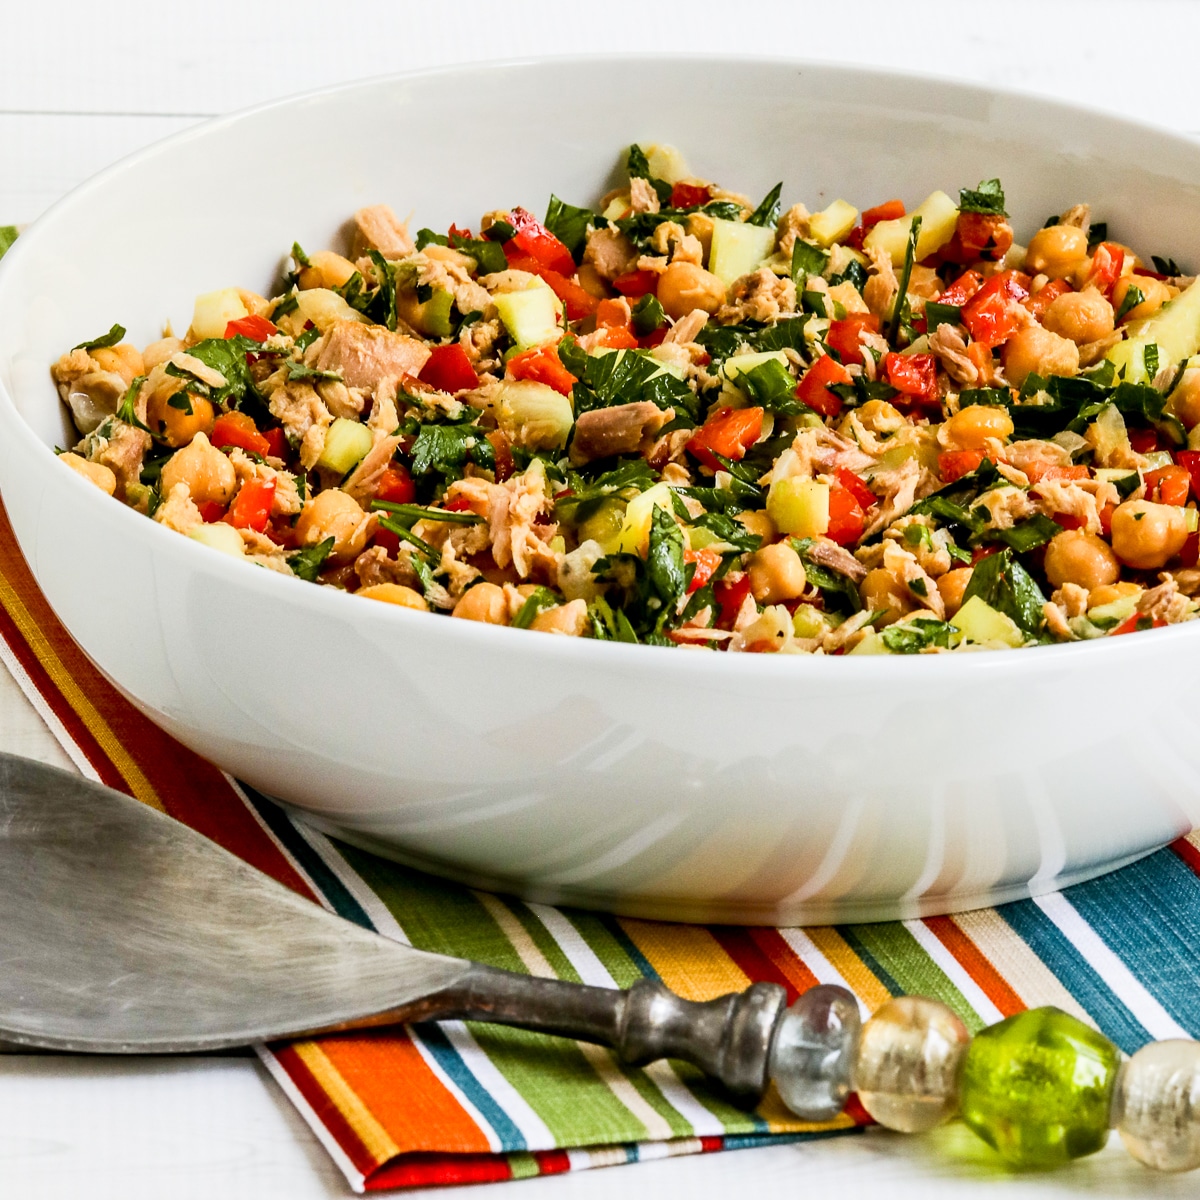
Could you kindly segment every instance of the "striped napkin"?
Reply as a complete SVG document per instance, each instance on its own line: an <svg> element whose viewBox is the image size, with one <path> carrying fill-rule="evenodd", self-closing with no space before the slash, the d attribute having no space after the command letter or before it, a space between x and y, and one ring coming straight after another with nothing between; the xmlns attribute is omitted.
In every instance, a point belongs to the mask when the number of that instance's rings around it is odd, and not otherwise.
<svg viewBox="0 0 1200 1200"><path fill-rule="evenodd" d="M387 937L509 969L597 985L626 987L640 977L658 978L685 997L704 1000L763 979L784 984L792 995L821 981L849 986L868 1012L898 993L922 993L943 999L974 1030L1033 1005L1052 1004L1094 1023L1128 1053L1150 1039L1200 1035L1200 837L1196 834L1115 874L1056 895L961 915L895 923L803 929L696 927L608 917L489 895L423 875L326 838L176 743L122 699L72 642L36 588L0 504L0 656L81 772L180 819L311 900ZM624 1068L607 1051L541 1035L470 1023L448 1022L437 1026L316 1039L258 1048L263 1061L358 1191L509 1179L677 1155L850 1133L870 1122L857 1103L827 1127L806 1125L790 1117L772 1092L752 1115L732 1107L687 1065L659 1063L643 1070Z"/></svg>

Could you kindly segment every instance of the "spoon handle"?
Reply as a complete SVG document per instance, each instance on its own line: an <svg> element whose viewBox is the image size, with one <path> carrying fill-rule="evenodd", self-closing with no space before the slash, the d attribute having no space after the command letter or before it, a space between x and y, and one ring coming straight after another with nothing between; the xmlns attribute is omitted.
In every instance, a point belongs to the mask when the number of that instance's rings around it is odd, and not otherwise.
<svg viewBox="0 0 1200 1200"><path fill-rule="evenodd" d="M643 1065L664 1057L688 1061L722 1084L734 1100L749 1107L758 1102L768 1085L771 1042L786 1005L786 990L776 983L756 982L744 991L701 1002L685 1000L655 980L641 979L626 991L522 975L475 963L459 982L407 1006L354 1025L457 1019L503 1024L611 1047L625 1064Z"/></svg>

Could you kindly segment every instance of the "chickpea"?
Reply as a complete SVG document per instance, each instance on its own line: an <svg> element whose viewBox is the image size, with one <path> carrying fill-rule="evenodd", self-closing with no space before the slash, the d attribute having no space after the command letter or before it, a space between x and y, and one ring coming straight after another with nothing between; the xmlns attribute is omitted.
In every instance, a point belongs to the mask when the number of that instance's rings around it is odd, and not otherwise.
<svg viewBox="0 0 1200 1200"><path fill-rule="evenodd" d="M143 372L148 374L156 367L169 361L174 354L184 349L184 344L181 339L173 337L166 337L146 346L142 352Z"/></svg>
<svg viewBox="0 0 1200 1200"><path fill-rule="evenodd" d="M1069 583L1091 590L1102 586L1114 584L1120 577L1120 565L1108 544L1098 535L1081 530L1069 530L1056 535L1050 542L1045 553L1044 568L1047 578L1056 588Z"/></svg>
<svg viewBox="0 0 1200 1200"><path fill-rule="evenodd" d="M112 348L96 348L89 352L94 361L103 369L119 375L124 379L127 388L135 377L146 373L142 355L131 343L122 343Z"/></svg>
<svg viewBox="0 0 1200 1200"><path fill-rule="evenodd" d="M772 518L765 510L746 510L736 515L735 519L751 534L760 537L762 546L768 545L776 540L778 536L778 531Z"/></svg>
<svg viewBox="0 0 1200 1200"><path fill-rule="evenodd" d="M945 421L939 435L939 440L949 448L956 450L983 450L991 439L1007 440L1014 432L1014 424L1007 410L1001 407L973 404L963 408Z"/></svg>
<svg viewBox="0 0 1200 1200"><path fill-rule="evenodd" d="M1009 339L1003 350L1004 367L1009 383L1019 388L1029 374L1068 376L1075 374L1079 367L1079 349L1072 341L1035 324L1020 330Z"/></svg>
<svg viewBox="0 0 1200 1200"><path fill-rule="evenodd" d="M366 514L352 497L337 488L331 488L320 493L304 507L294 526L295 537L301 546L315 545L331 537L335 540L329 557L332 563L345 563L354 559L364 548L375 526L374 519Z"/></svg>
<svg viewBox="0 0 1200 1200"><path fill-rule="evenodd" d="M1031 274L1043 273L1052 279L1064 277L1071 274L1087 256L1087 235L1081 228L1062 225L1054 225L1039 230L1031 239L1026 252L1026 270Z"/></svg>
<svg viewBox="0 0 1200 1200"><path fill-rule="evenodd" d="M714 275L693 263L676 262L669 265L659 277L656 292L657 297L667 315L677 320L683 318L696 309L701 309L710 314L715 313L726 300L726 286Z"/></svg>
<svg viewBox="0 0 1200 1200"><path fill-rule="evenodd" d="M59 460L110 496L114 495L116 487L116 477L113 471L103 464L92 462L74 453L69 452L59 455Z"/></svg>
<svg viewBox="0 0 1200 1200"><path fill-rule="evenodd" d="M1200 424L1200 367L1187 367L1178 384L1167 399L1169 408L1185 427L1189 430Z"/></svg>
<svg viewBox="0 0 1200 1200"><path fill-rule="evenodd" d="M788 543L776 543L762 548L753 554L747 568L753 595L760 603L774 604L797 598L802 594L807 582L805 568L797 552Z"/></svg>
<svg viewBox="0 0 1200 1200"><path fill-rule="evenodd" d="M309 256L310 266L301 269L298 279L299 287L303 290L314 288L336 289L344 286L352 277L356 269L352 262L340 255L330 251L318 251Z"/></svg>
<svg viewBox="0 0 1200 1200"><path fill-rule="evenodd" d="M686 228L687 233L697 238L701 245L704 262L709 259L713 234L715 228L712 218L703 213L693 213L687 217Z"/></svg>
<svg viewBox="0 0 1200 1200"><path fill-rule="evenodd" d="M951 617L961 608L965 591L970 582L972 574L972 567L962 567L948 571L937 579L937 586L945 607L947 618Z"/></svg>
<svg viewBox="0 0 1200 1200"><path fill-rule="evenodd" d="M609 293L607 286L603 278L592 264L584 263L578 269L577 278L580 285L588 294L597 299L604 299L608 297Z"/></svg>
<svg viewBox="0 0 1200 1200"><path fill-rule="evenodd" d="M896 407L884 400L869 400L854 411L863 427L873 433L894 433L909 424Z"/></svg>
<svg viewBox="0 0 1200 1200"><path fill-rule="evenodd" d="M465 592L454 607L451 616L490 624L505 625L509 624L508 605L502 586L482 581Z"/></svg>
<svg viewBox="0 0 1200 1200"><path fill-rule="evenodd" d="M558 605L544 610L537 615L529 625L530 630L574 637L582 636L587 626L587 603L581 599L575 599L563 605Z"/></svg>
<svg viewBox="0 0 1200 1200"><path fill-rule="evenodd" d="M881 611L886 614L876 620L876 627L886 626L898 620L916 607L915 602L906 589L890 572L883 568L877 568L870 571L862 582L860 589L865 607L871 611Z"/></svg>
<svg viewBox="0 0 1200 1200"><path fill-rule="evenodd" d="M1143 590L1138 584L1131 582L1119 582L1114 584L1104 585L1091 589L1088 599L1088 608L1090 609L1110 604L1128 596L1136 594Z"/></svg>
<svg viewBox="0 0 1200 1200"><path fill-rule="evenodd" d="M1113 287L1113 304L1119 309L1123 303L1130 288L1135 286L1144 298L1126 312L1122 319L1123 323L1133 322L1151 316L1178 293L1162 281L1141 275L1122 275Z"/></svg>
<svg viewBox="0 0 1200 1200"><path fill-rule="evenodd" d="M146 422L150 429L173 447L186 446L197 436L210 432L216 420L216 412L210 400L185 391L183 380L165 375L154 388L147 403Z"/></svg>
<svg viewBox="0 0 1200 1200"><path fill-rule="evenodd" d="M1083 291L1066 293L1055 298L1044 314L1043 325L1049 331L1071 340L1077 345L1098 341L1110 335L1114 328L1114 307L1092 286Z"/></svg>
<svg viewBox="0 0 1200 1200"><path fill-rule="evenodd" d="M1163 566L1182 550L1188 534L1185 508L1139 500L1129 500L1119 505L1113 513L1111 538L1113 551L1124 564L1135 569L1155 569Z"/></svg>
<svg viewBox="0 0 1200 1200"><path fill-rule="evenodd" d="M428 605L424 598L412 588L394 583L381 583L359 589L355 594L359 596L394 605L422 611L428 611Z"/></svg>
<svg viewBox="0 0 1200 1200"><path fill-rule="evenodd" d="M161 491L167 496L178 483L186 483L192 500L197 504L212 502L224 505L232 498L237 482L235 470L228 457L210 444L206 435L201 431L187 446L177 451L164 465L161 475Z"/></svg>

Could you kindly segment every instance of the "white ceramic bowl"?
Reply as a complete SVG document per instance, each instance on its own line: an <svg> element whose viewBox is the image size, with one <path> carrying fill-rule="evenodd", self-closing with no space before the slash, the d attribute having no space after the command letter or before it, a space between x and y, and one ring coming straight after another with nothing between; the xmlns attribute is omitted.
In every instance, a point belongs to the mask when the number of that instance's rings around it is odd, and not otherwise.
<svg viewBox="0 0 1200 1200"><path fill-rule="evenodd" d="M1002 177L1018 232L1083 199L1118 237L1200 267L1200 148L1182 138L1039 100L878 72L781 62L637 59L539 62L408 75L303 97L202 126L121 163L71 194L25 234L0 266L0 487L23 549L55 612L100 668L155 721L203 755L352 840L439 873L525 896L654 917L770 923L877 919L970 908L1080 880L1153 849L1200 823L1200 760L1192 673L1200 659L1200 623L1094 644L951 657L835 659L720 655L555 638L401 611L253 569L171 533L107 498L55 462L50 447L71 440L47 368L62 350L120 320L140 344L157 337L165 317L186 328L194 294L234 283L266 289L293 238L312 249L328 244L353 208L381 200L437 229L516 202L541 212L550 193L589 203L610 187L621 148L634 139L680 145L699 173L758 196L782 176L785 199L817 207L840 195L862 205Z"/></svg>

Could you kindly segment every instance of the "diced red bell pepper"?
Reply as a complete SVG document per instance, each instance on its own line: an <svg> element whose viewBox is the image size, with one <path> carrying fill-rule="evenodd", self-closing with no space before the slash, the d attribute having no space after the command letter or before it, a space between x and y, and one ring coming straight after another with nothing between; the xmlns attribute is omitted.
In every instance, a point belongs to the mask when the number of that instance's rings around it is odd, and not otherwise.
<svg viewBox="0 0 1200 1200"><path fill-rule="evenodd" d="M931 354L900 354L890 351L883 359L883 371L886 381L904 395L919 403L931 404L940 402L937 381L937 359Z"/></svg>
<svg viewBox="0 0 1200 1200"><path fill-rule="evenodd" d="M637 337L631 326L631 315L627 301L606 299L599 302L596 308L596 333L592 339L592 345L602 345L614 349L636 348L639 344Z"/></svg>
<svg viewBox="0 0 1200 1200"><path fill-rule="evenodd" d="M670 200L670 206L679 209L698 207L707 203L710 198L710 189L708 185L698 185L681 182L673 185Z"/></svg>
<svg viewBox="0 0 1200 1200"><path fill-rule="evenodd" d="M830 486L829 497L829 524L825 535L838 544L844 546L853 544L861 537L865 526L865 514L854 494L847 488L838 483L834 483Z"/></svg>
<svg viewBox="0 0 1200 1200"><path fill-rule="evenodd" d="M265 317L252 314L242 318L228 321L224 334L226 340L240 335L260 343L265 341L277 331L277 327Z"/></svg>
<svg viewBox="0 0 1200 1200"><path fill-rule="evenodd" d="M939 453L938 458L939 474L944 483L952 482L976 470L981 464L985 456L982 450L964 450L962 451L950 451Z"/></svg>
<svg viewBox="0 0 1200 1200"><path fill-rule="evenodd" d="M1193 492L1200 499L1200 451L1186 450L1180 450L1175 452L1174 456L1177 463L1188 471L1191 481Z"/></svg>
<svg viewBox="0 0 1200 1200"><path fill-rule="evenodd" d="M1028 295L1029 276L1013 271L1005 271L990 278L962 308L962 319L973 340L988 347L1000 346L1022 327L1021 303Z"/></svg>
<svg viewBox="0 0 1200 1200"><path fill-rule="evenodd" d="M381 473L375 493L375 499L393 503L408 504L415 500L416 493L415 484L409 471L402 465L393 463Z"/></svg>
<svg viewBox="0 0 1200 1200"><path fill-rule="evenodd" d="M393 531L378 525L373 536L374 544L381 547L389 557L396 558L400 547L400 537Z"/></svg>
<svg viewBox="0 0 1200 1200"><path fill-rule="evenodd" d="M1049 465L1032 462L1024 467L1024 472L1032 484L1043 480L1050 481L1066 481L1087 479L1089 475L1089 469L1085 464L1063 465Z"/></svg>
<svg viewBox="0 0 1200 1200"><path fill-rule="evenodd" d="M1188 499L1191 482L1191 474L1186 466L1174 464L1148 472L1145 476L1145 484L1150 498L1159 503L1178 506L1184 506Z"/></svg>
<svg viewBox="0 0 1200 1200"><path fill-rule="evenodd" d="M267 456L281 459L285 457L289 444L284 430L280 427L274 427L264 432L263 436L268 444Z"/></svg>
<svg viewBox="0 0 1200 1200"><path fill-rule="evenodd" d="M655 292L659 276L654 272L646 270L635 270L615 278L612 285L617 292L626 297L636 298Z"/></svg>
<svg viewBox="0 0 1200 1200"><path fill-rule="evenodd" d="M660 326L649 334L637 340L639 345L642 349L650 349L663 343L669 330L665 324Z"/></svg>
<svg viewBox="0 0 1200 1200"><path fill-rule="evenodd" d="M1063 529L1069 531L1080 529L1085 527L1086 523L1084 519L1076 515L1059 512L1052 513L1051 519Z"/></svg>
<svg viewBox="0 0 1200 1200"><path fill-rule="evenodd" d="M224 522L239 528L263 532L268 524L276 489L276 480L253 478L243 482L229 508Z"/></svg>
<svg viewBox="0 0 1200 1200"><path fill-rule="evenodd" d="M1153 628L1164 628L1168 622L1160 618L1151 618L1143 614L1135 612L1128 618L1111 631L1108 636L1117 636Z"/></svg>
<svg viewBox="0 0 1200 1200"><path fill-rule="evenodd" d="M721 556L717 551L707 548L698 550L684 549L684 563L695 563L695 569L692 579L687 588L689 594L696 592L709 581L721 562Z"/></svg>
<svg viewBox="0 0 1200 1200"><path fill-rule="evenodd" d="M510 259L524 255L531 256L544 266L565 276L574 275L576 267L575 262L566 246L528 211L520 207L512 209L509 222L517 232L504 246L506 256Z"/></svg>
<svg viewBox="0 0 1200 1200"><path fill-rule="evenodd" d="M856 313L832 321L825 336L826 345L837 353L843 364L862 364L863 360L860 332L866 330L876 334L880 332L881 325L879 317L872 313Z"/></svg>
<svg viewBox="0 0 1200 1200"><path fill-rule="evenodd" d="M855 249L861 249L866 235L875 225L882 221L899 219L905 215L905 206L901 200L893 199L866 210L862 213L859 225L851 233L845 242Z"/></svg>
<svg viewBox="0 0 1200 1200"><path fill-rule="evenodd" d="M209 439L212 445L220 449L237 447L265 458L272 450L271 443L266 436L259 432L255 423L247 414L235 410L219 415L214 424Z"/></svg>
<svg viewBox="0 0 1200 1200"><path fill-rule="evenodd" d="M1013 241L1013 229L1003 216L960 211L957 221L955 235L967 261L984 258L997 262L1011 248Z"/></svg>
<svg viewBox="0 0 1200 1200"><path fill-rule="evenodd" d="M442 506L445 511L454 512L464 512L473 511L472 503L466 496L459 496L447 501Z"/></svg>
<svg viewBox="0 0 1200 1200"><path fill-rule="evenodd" d="M1179 556L1181 562L1184 567L1195 567L1200 560L1200 532L1189 533Z"/></svg>
<svg viewBox="0 0 1200 1200"><path fill-rule="evenodd" d="M1096 287L1104 296L1111 298L1113 288L1123 269L1125 253L1123 248L1115 243L1103 242L1093 251L1092 266L1087 278L1087 284Z"/></svg>
<svg viewBox="0 0 1200 1200"><path fill-rule="evenodd" d="M448 231L448 237L452 244L455 238L459 238L468 241L473 240L473 236L470 228L459 228L456 224L452 223Z"/></svg>
<svg viewBox="0 0 1200 1200"><path fill-rule="evenodd" d="M723 407L708 418L704 425L697 429L686 445L686 449L703 464L715 470L721 470L721 465L715 455L733 461L739 461L762 434L764 408L750 407L738 409Z"/></svg>
<svg viewBox="0 0 1200 1200"><path fill-rule="evenodd" d="M844 405L840 396L830 390L830 386L849 384L852 378L848 370L830 355L821 355L813 364L800 381L795 391L797 398L815 412L825 417L837 417Z"/></svg>
<svg viewBox="0 0 1200 1200"><path fill-rule="evenodd" d="M877 498L863 479L853 472L845 468L838 467L834 473L840 484L852 494L864 511L868 510L877 502Z"/></svg>
<svg viewBox="0 0 1200 1200"><path fill-rule="evenodd" d="M506 376L514 380L531 380L548 385L561 394L569 396L577 378L563 366L555 346L548 344L531 348L509 359L506 368Z"/></svg>
<svg viewBox="0 0 1200 1200"><path fill-rule="evenodd" d="M453 393L479 386L479 378L462 344L455 342L447 345L434 347L419 374L419 380L438 390Z"/></svg>
<svg viewBox="0 0 1200 1200"><path fill-rule="evenodd" d="M736 580L723 579L714 584L714 596L720 609L716 624L720 627L727 630L731 629L745 599L751 593L751 582L748 574L744 574Z"/></svg>
<svg viewBox="0 0 1200 1200"><path fill-rule="evenodd" d="M198 505L198 510L202 520L206 523L214 523L220 521L225 514L226 510L225 506L215 501L207 501Z"/></svg>
<svg viewBox="0 0 1200 1200"><path fill-rule="evenodd" d="M1156 430L1152 428L1138 428L1127 431L1132 449L1138 454L1147 454L1155 451L1158 447L1158 435Z"/></svg>
<svg viewBox="0 0 1200 1200"><path fill-rule="evenodd" d="M983 285L983 277L977 271L968 270L956 279L954 283L948 286L937 299L938 303L953 306L962 306L976 294Z"/></svg>
<svg viewBox="0 0 1200 1200"><path fill-rule="evenodd" d="M1071 284L1065 279L1058 279L1049 282L1038 292L1029 296L1022 302L1024 307L1029 311L1040 321L1054 300L1060 296L1073 290Z"/></svg>
<svg viewBox="0 0 1200 1200"><path fill-rule="evenodd" d="M1112 519L1116 506L1113 502L1108 502L1101 509L1099 515L1101 530L1104 536L1111 537Z"/></svg>

